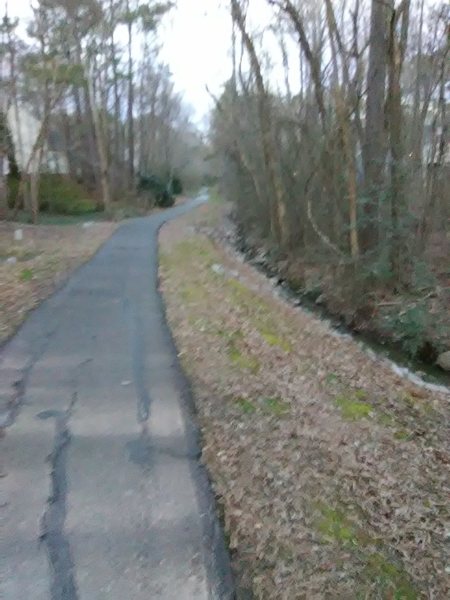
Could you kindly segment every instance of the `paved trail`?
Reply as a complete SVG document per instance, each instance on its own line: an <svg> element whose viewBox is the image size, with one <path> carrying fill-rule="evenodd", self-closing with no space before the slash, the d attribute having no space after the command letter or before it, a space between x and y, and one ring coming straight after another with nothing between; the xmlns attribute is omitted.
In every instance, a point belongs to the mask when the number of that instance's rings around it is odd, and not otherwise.
<svg viewBox="0 0 450 600"><path fill-rule="evenodd" d="M201 196L182 207L122 225L91 262L78 271L64 288L33 313L15 337L0 352L0 394L15 394L20 405L0 443L1 492L0 501L0 598L4 600L146 600L157 598L170 600L232 598L227 558L206 477L198 461L199 452L187 387L180 371L157 289L157 231L164 221L182 214L206 199Z"/></svg>

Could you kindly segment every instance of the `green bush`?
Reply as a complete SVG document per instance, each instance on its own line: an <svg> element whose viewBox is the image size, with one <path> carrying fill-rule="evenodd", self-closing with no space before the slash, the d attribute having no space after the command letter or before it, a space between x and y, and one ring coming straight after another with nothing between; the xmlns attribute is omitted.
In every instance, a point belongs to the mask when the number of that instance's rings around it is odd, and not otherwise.
<svg viewBox="0 0 450 600"><path fill-rule="evenodd" d="M58 214L71 215L79 215L91 213L96 211L96 205L94 201L86 198L86 192L83 187L69 178L61 175L43 174L40 179L39 200L40 210Z"/></svg>
<svg viewBox="0 0 450 600"><path fill-rule="evenodd" d="M166 191L164 191L157 199L157 206L163 208L168 208L173 206L175 202L175 198L170 192Z"/></svg>
<svg viewBox="0 0 450 600"><path fill-rule="evenodd" d="M183 184L181 180L178 176L174 176L172 179L171 183L172 193L175 195L179 195L183 193Z"/></svg>
<svg viewBox="0 0 450 600"><path fill-rule="evenodd" d="M139 176L138 191L149 195L155 199L156 205L163 208L174 206L175 198L168 182L165 182L160 178L154 175L146 176Z"/></svg>
<svg viewBox="0 0 450 600"><path fill-rule="evenodd" d="M416 357L420 349L423 345L426 339L426 333L429 322L429 314L424 305L419 304L410 307L389 319L389 324L396 339L399 342L406 353L413 358Z"/></svg>
<svg viewBox="0 0 450 600"><path fill-rule="evenodd" d="M66 176L54 174L41 174L39 182L39 205L40 211L54 214L69 215L80 215L92 213L97 210L95 202L93 200L86 198L86 192L83 187ZM20 181L15 177L8 177L8 204L10 208L14 207L19 189Z"/></svg>

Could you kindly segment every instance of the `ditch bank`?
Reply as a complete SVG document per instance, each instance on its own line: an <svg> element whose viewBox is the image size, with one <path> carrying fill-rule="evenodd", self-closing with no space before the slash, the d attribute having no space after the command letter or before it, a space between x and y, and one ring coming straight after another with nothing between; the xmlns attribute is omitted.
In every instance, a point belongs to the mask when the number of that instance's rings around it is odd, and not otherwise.
<svg viewBox="0 0 450 600"><path fill-rule="evenodd" d="M219 229L211 235L219 241L226 242L246 261L271 280L276 292L288 302L310 312L328 322L338 335L350 335L368 351L390 362L392 367L398 374L406 377L418 384L450 388L450 373L439 367L436 363L438 356L450 348L445 346L442 341L433 337L424 337L414 356L406 352L404 341L397 339L394 332L390 332L386 327L381 327L373 317L376 308L375 304L364 307L342 309L342 303L335 303L327 298L326 290L320 287L307 289L291 279L286 263L271 257L270 251L255 242L249 243L235 223L228 218L224 229ZM404 306L400 297L397 301L380 302L381 307ZM389 318L394 318L391 310Z"/></svg>

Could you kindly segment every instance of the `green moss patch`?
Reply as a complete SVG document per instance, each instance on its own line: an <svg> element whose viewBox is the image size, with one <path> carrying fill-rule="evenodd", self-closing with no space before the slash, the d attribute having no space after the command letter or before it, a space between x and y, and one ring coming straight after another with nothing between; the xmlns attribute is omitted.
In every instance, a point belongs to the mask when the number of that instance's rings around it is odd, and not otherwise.
<svg viewBox="0 0 450 600"><path fill-rule="evenodd" d="M256 407L254 403L250 400L245 398L239 397L241 398L235 398L234 401L237 406L241 409L243 413L248 414L252 414L256 411Z"/></svg>
<svg viewBox="0 0 450 600"><path fill-rule="evenodd" d="M185 284L181 290L181 298L186 302L190 303L194 303L199 301L203 299L204 294L202 290L198 285L190 284Z"/></svg>
<svg viewBox="0 0 450 600"><path fill-rule="evenodd" d="M408 441L412 440L414 436L413 435L412 433L405 430L396 430L394 434L394 438L399 441Z"/></svg>
<svg viewBox="0 0 450 600"><path fill-rule="evenodd" d="M415 600L418 596L410 581L409 576L399 562L388 557L389 551L383 545L382 541L371 538L351 517L345 508L339 507L331 507L321 503L317 506L321 516L315 521L315 527L325 542L336 544L352 554L361 566L360 574L361 580L357 598L382 598L388 600Z"/></svg>
<svg viewBox="0 0 450 600"><path fill-rule="evenodd" d="M20 274L20 280L23 282L31 281L33 278L33 270L28 268L26 268L22 270Z"/></svg>
<svg viewBox="0 0 450 600"><path fill-rule="evenodd" d="M325 380L328 385L333 386L331 385L336 385L340 383L340 377L335 373L329 373L328 375L327 373Z"/></svg>
<svg viewBox="0 0 450 600"><path fill-rule="evenodd" d="M162 252L160 255L160 264L165 268L177 268L184 267L182 269L191 268L198 272L198 267L205 266L210 266L214 261L214 255L212 245L208 240L201 238L194 238L181 241L173 248L168 252Z"/></svg>
<svg viewBox="0 0 450 600"><path fill-rule="evenodd" d="M268 345L273 346L279 347L283 350L288 353L292 351L292 346L289 341L276 334L272 332L266 331L260 331L260 335L261 335Z"/></svg>
<svg viewBox="0 0 450 600"><path fill-rule="evenodd" d="M260 368L260 364L257 359L244 353L238 348L234 346L230 346L228 350L228 355L232 362L237 366L242 369L248 370L255 374L259 372Z"/></svg>
<svg viewBox="0 0 450 600"><path fill-rule="evenodd" d="M403 568L388 560L382 553L376 552L368 556L363 575L372 583L376 586L379 597L396 600L416 600L418 595L411 583L408 575Z"/></svg>
<svg viewBox="0 0 450 600"><path fill-rule="evenodd" d="M373 411L372 405L366 402L359 400L354 396L350 397L344 396L340 396L335 399L335 403L340 410L344 419L352 421L370 417L370 416Z"/></svg>
<svg viewBox="0 0 450 600"><path fill-rule="evenodd" d="M282 417L289 413L289 406L286 402L279 398L275 397L269 397L262 400L265 411L270 413L278 417Z"/></svg>
<svg viewBox="0 0 450 600"><path fill-rule="evenodd" d="M337 542L341 544L357 544L358 531L356 527L349 519L341 509L333 508L320 503L319 508L321 515L316 522L316 528L324 537L330 541Z"/></svg>

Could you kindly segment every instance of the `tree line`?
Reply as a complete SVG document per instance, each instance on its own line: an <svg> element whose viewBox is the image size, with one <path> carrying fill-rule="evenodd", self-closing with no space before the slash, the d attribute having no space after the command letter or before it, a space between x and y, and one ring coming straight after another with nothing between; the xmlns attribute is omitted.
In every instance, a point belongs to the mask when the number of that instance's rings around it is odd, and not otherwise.
<svg viewBox="0 0 450 600"><path fill-rule="evenodd" d="M14 201L13 217L24 202L36 221L39 208L38 200L44 150L50 138L56 139L56 147L67 156L69 177L97 195L98 207L110 211L113 200L134 196L140 178L155 177L162 181L169 181L185 172L189 154L202 146L202 139L191 123L189 110L175 90L170 71L159 57L161 21L173 7L171 2L128 0L37 0L31 4L32 16L24 34L23 23L5 13L0 27L2 116L0 159L2 166L9 158L10 170L20 178L19 192ZM20 119L20 108L25 102L39 122L39 131L20 174L15 159L5 117L8 111ZM1 193L2 213L7 214L7 179L2 177Z"/></svg>
<svg viewBox="0 0 450 600"><path fill-rule="evenodd" d="M264 241L281 260L313 263L336 280L347 280L364 290L381 284L398 290L420 286L419 265L428 264L435 243L446 244L450 211L450 154L448 146L450 86L449 39L449 5L444 2L429 3L424 0L267 0L263 3L270 12L268 27L258 29L251 13L256 4L250 0L231 0L229 4L232 24L232 74L221 97L216 98L212 126L215 149L222 162L222 192L236 203L236 217L246 237Z"/></svg>

